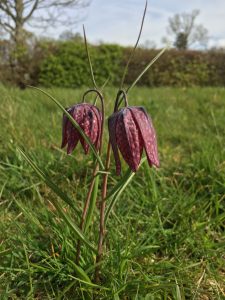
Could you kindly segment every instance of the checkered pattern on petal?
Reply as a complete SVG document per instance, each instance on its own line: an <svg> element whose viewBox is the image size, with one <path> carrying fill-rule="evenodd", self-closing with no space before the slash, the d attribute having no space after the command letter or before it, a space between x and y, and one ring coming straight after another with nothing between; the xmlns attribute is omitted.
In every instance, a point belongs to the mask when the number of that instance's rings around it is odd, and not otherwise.
<svg viewBox="0 0 225 300"><path fill-rule="evenodd" d="M115 159L116 165L116 170L119 175L121 171L121 166L118 149L119 149L124 159L131 169L132 171L136 172L140 164L141 157L143 152L143 148L145 149L148 161L150 166L154 165L158 167L159 165L156 136L155 131L153 125L144 108L140 107L126 107L115 113L110 117L108 122L109 128L109 133L110 141Z"/></svg>
<svg viewBox="0 0 225 300"><path fill-rule="evenodd" d="M92 111L93 111L95 115L98 128L96 131L97 136L95 144L96 149L98 150L100 146L101 133L102 129L101 126L102 128L102 115L98 108L95 106L93 105L90 107Z"/></svg>
<svg viewBox="0 0 225 300"><path fill-rule="evenodd" d="M137 171L138 167L140 163L141 156L142 142L138 129L135 122L134 123L133 117L129 109L130 108L126 108L121 111L121 112L118 118L118 121L116 125L116 138L118 146L119 149L124 159L130 167L134 172Z"/></svg>
<svg viewBox="0 0 225 300"><path fill-rule="evenodd" d="M150 166L154 165L159 168L159 163L157 145L156 134L151 120L143 107L131 107L132 114L134 118L137 123L143 140L144 146L149 164Z"/></svg>
<svg viewBox="0 0 225 300"><path fill-rule="evenodd" d="M100 112L97 107L93 105L85 103L81 103L83 104L78 104L73 106L67 110L73 118L79 125L84 132L89 138L90 140L95 146L98 151L100 142L99 141L101 134L101 121L102 117ZM89 149L89 145L85 141L79 132L72 124L64 114L63 118L62 141L62 148L68 144L67 153L69 154L73 151L77 144L80 139L80 141L84 150L85 154L87 154Z"/></svg>

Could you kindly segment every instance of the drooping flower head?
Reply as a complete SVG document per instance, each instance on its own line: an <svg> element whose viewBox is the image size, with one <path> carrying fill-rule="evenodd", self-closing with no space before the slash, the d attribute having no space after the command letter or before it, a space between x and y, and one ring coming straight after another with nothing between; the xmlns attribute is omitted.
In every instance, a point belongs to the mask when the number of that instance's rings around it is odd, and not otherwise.
<svg viewBox="0 0 225 300"><path fill-rule="evenodd" d="M81 103L73 106L67 109L67 111L79 125L84 132L89 138L92 143L95 147L97 151L100 147L101 131L102 115L99 109L95 106L91 104L85 103ZM62 142L61 149L67 145L67 153L70 154L74 149L77 145L80 140L85 154L87 154L89 150L89 146L76 128L72 124L66 115L64 113L63 118L62 138Z"/></svg>
<svg viewBox="0 0 225 300"><path fill-rule="evenodd" d="M142 154L144 148L150 166L154 165L159 168L159 161L158 156L156 134L151 120L143 107L128 106L114 113L108 120L109 134L110 141L114 155L116 164L116 171L119 176L121 169L121 165L118 148L119 149L124 159L131 169L132 171L136 172L139 166Z"/></svg>

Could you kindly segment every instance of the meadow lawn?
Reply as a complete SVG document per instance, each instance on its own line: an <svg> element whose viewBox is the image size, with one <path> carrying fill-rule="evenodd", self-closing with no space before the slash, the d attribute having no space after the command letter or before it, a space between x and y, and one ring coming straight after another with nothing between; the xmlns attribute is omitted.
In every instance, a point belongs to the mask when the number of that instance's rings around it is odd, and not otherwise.
<svg viewBox="0 0 225 300"><path fill-rule="evenodd" d="M157 133L158 145L161 165L159 169L149 168L147 163L143 164L116 204L107 224L106 251L102 265L102 281L100 288L80 278L75 271L76 237L58 215L51 201L56 196L36 175L17 150L17 146L21 147L54 182L74 199L77 207L81 209L89 185L92 162L92 155L84 156L80 146L69 156L60 148L62 113L47 97L35 90L21 90L0 86L0 295L0 299L91 299L91 294L95 293L95 299L183 299L224 299L225 295L225 171L225 88L135 88L128 97L130 105L144 105L151 116ZM66 107L79 102L85 89L76 90L55 88L49 91ZM89 278L93 277L93 268L94 256L83 246L81 266ZM105 92L107 117L112 111L116 92L116 88L106 88ZM98 233L97 223L99 212L96 208L95 217L88 237L96 246ZM115 174L114 158L112 158L109 186L113 187L119 178ZM65 206L65 211L79 224L78 216L69 208ZM107 144L107 132L105 132L104 152ZM123 163L123 171L127 168Z"/></svg>

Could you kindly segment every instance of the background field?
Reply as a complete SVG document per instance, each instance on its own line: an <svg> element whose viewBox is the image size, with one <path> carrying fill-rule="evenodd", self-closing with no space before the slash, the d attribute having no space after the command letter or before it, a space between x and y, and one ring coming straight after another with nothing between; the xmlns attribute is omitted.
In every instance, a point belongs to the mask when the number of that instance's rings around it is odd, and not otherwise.
<svg viewBox="0 0 225 300"><path fill-rule="evenodd" d="M225 273L224 255L225 187L225 120L224 116L225 96L225 88L162 88L158 89L136 88L129 96L130 105L144 105L152 118L157 132L161 166L160 170L150 169L146 163L141 168L115 207L108 224L107 241L107 251L102 268L103 288L97 289L77 280L73 270L76 240L62 221L49 201L54 195L35 175L16 150L17 144L29 153L41 169L51 176L52 180L72 196L78 207L81 207L89 182L88 176L91 169L91 157L84 157L79 146L71 156L67 156L59 147L61 142L61 113L52 102L36 91L27 89L23 91L1 86L0 91L0 228L0 292L2 299L87 299L89 290L95 290L98 299L223 299L225 291L224 277ZM84 90L56 89L49 91L66 106L79 102ZM83 249L82 267L91 278L93 273L92 265L93 257L84 257L87 250ZM111 113L116 90L108 87L105 92L107 104L107 115ZM95 222L92 227L96 232L89 236L93 242L97 242L97 230ZM110 185L114 185L116 176L110 178ZM66 211L76 219L75 215L65 207ZM112 173L116 169L112 159Z"/></svg>

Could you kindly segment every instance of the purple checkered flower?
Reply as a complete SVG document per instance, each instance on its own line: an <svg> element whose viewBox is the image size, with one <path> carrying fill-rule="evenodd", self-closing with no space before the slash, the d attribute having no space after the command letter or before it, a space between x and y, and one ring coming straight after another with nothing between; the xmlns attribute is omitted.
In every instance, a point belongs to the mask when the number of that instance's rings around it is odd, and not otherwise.
<svg viewBox="0 0 225 300"><path fill-rule="evenodd" d="M86 103L81 103L75 105L70 108L66 109L67 111L74 119L79 125L87 136L88 136L90 140L94 145L97 151L100 145L101 131L102 114L96 106ZM80 140L85 154L87 154L89 150L89 146L76 128L72 124L66 115L64 113L63 117L62 140L61 148L64 148L67 144L67 154L71 154L74 149L77 145Z"/></svg>
<svg viewBox="0 0 225 300"><path fill-rule="evenodd" d="M124 159L131 169L132 171L136 172L139 166L143 150L144 148L146 153L149 165L159 167L159 161L158 156L156 136L154 128L151 120L143 107L130 107L128 106L115 113L110 117L108 122L109 130L109 135L110 141L114 155L116 164L116 171L118 175L121 173L121 165L118 148L119 149Z"/></svg>

